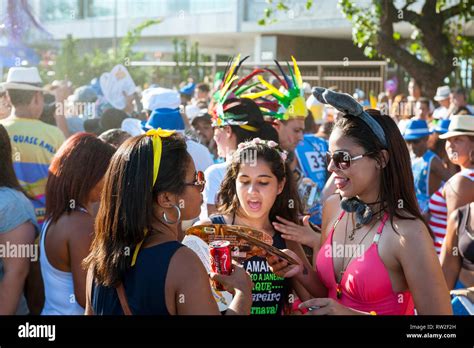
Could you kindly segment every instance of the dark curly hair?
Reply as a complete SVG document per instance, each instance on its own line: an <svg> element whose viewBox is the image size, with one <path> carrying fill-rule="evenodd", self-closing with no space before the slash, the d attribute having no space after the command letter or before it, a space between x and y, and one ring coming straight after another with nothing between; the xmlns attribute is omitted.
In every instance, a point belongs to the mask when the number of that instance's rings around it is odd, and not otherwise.
<svg viewBox="0 0 474 348"><path fill-rule="evenodd" d="M217 199L220 213L227 215L237 211L240 205L236 190L236 181L240 168L241 163L245 162L245 154L251 153L255 154L254 159L265 161L270 167L272 172L276 177L279 183L286 179L283 190L277 197L270 211L269 217L271 222L277 221L276 218L277 215L294 222L300 224L299 216L302 212L302 206L293 176L287 162L282 159L281 154L283 151L277 147L273 148L262 142L257 144L251 142L243 143L243 145L234 154L223 181Z"/></svg>

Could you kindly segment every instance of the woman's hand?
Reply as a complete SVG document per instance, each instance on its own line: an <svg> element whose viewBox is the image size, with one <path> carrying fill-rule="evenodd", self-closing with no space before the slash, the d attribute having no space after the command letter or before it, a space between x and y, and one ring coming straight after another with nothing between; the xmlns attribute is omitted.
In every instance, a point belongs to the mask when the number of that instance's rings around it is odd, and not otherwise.
<svg viewBox="0 0 474 348"><path fill-rule="evenodd" d="M249 275L237 262L233 261L233 272L228 276L211 272L210 275L211 280L216 281L223 285L224 289L229 292L233 294L237 291L239 291L246 294L250 294L253 288L253 284Z"/></svg>
<svg viewBox="0 0 474 348"><path fill-rule="evenodd" d="M293 258L298 262L298 265L291 265L285 260L277 256L267 254L267 261L270 267L271 271L279 277L288 278L292 277L303 271L303 263L296 253L292 251L287 249L283 249L282 251Z"/></svg>
<svg viewBox="0 0 474 348"><path fill-rule="evenodd" d="M321 234L316 233L309 225L309 220L310 216L305 216L303 219L303 226L297 224L281 217L277 216L278 222L274 222L272 223L274 227L277 231L281 233L282 238L296 242L310 247L314 249L318 247L320 242Z"/></svg>
<svg viewBox="0 0 474 348"><path fill-rule="evenodd" d="M350 315L363 314L362 312L358 312L351 309L342 305L336 301L330 298L315 298L302 303L299 306L300 309L306 309L309 311L304 315Z"/></svg>

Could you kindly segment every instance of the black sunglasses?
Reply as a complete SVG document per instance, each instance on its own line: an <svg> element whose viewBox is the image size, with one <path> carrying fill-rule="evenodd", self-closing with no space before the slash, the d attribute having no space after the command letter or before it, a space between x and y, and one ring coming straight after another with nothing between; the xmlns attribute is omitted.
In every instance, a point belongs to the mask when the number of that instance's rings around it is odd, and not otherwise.
<svg viewBox="0 0 474 348"><path fill-rule="evenodd" d="M332 160L333 161L335 166L339 169L344 170L345 170L351 167L351 162L362 158L371 154L370 152L352 157L348 151L338 150L340 151L335 151L332 155L330 152L326 152L326 159L328 168L331 161Z"/></svg>
<svg viewBox="0 0 474 348"><path fill-rule="evenodd" d="M203 192L206 182L204 174L202 171L197 171L196 173L195 180L191 183L184 183L184 185L194 186L198 187L198 188L200 192Z"/></svg>

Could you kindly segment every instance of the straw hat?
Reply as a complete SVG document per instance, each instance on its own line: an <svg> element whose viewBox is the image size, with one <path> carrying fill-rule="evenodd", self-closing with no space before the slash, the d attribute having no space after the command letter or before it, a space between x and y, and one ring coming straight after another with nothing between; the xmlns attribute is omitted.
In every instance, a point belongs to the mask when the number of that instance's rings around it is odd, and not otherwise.
<svg viewBox="0 0 474 348"><path fill-rule="evenodd" d="M35 67L11 67L8 73L6 82L0 84L0 88L5 90L12 89L20 90L39 91L44 91L42 87L42 81L37 68Z"/></svg>
<svg viewBox="0 0 474 348"><path fill-rule="evenodd" d="M461 135L474 136L474 116L466 115L453 115L451 118L451 122L448 129L448 132L439 136L440 139L446 139L452 137Z"/></svg>

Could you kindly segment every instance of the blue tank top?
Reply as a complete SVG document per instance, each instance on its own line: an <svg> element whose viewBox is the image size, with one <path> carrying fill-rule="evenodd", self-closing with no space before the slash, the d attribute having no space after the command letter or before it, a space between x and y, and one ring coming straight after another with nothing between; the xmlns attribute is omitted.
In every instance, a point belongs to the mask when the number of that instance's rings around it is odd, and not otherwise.
<svg viewBox="0 0 474 348"><path fill-rule="evenodd" d="M429 182L431 162L433 158L438 156L430 150L429 150L421 157L412 157L412 170L414 178L415 184L415 190L417 199L421 212L423 213L427 212L430 198L429 193Z"/></svg>
<svg viewBox="0 0 474 348"><path fill-rule="evenodd" d="M278 276L272 273L265 258L255 256L244 261L243 267L250 275L254 285L252 291L252 300L251 315L281 315L283 307L289 294L290 288L289 280ZM286 242L277 231L273 237L273 246L282 249L286 249ZM222 215L214 215L209 218L215 224L227 224Z"/></svg>
<svg viewBox="0 0 474 348"><path fill-rule="evenodd" d="M135 315L169 315L166 305L165 296L165 285L169 264L176 251L184 245L176 241L170 241L147 248L141 249L138 255L135 266L129 269L124 276L123 283L126 295L131 312ZM124 315L115 287L106 287L94 284L91 297L91 304L96 315Z"/></svg>
<svg viewBox="0 0 474 348"><path fill-rule="evenodd" d="M299 164L303 171L305 177L310 178L317 186L318 193L317 196L317 200L309 212L311 215L310 221L315 224L320 225L322 221L321 210L322 210L321 203L319 199L321 192L327 180L326 152L328 151L328 144L326 140L311 134L305 134L302 142L297 146L295 151Z"/></svg>

